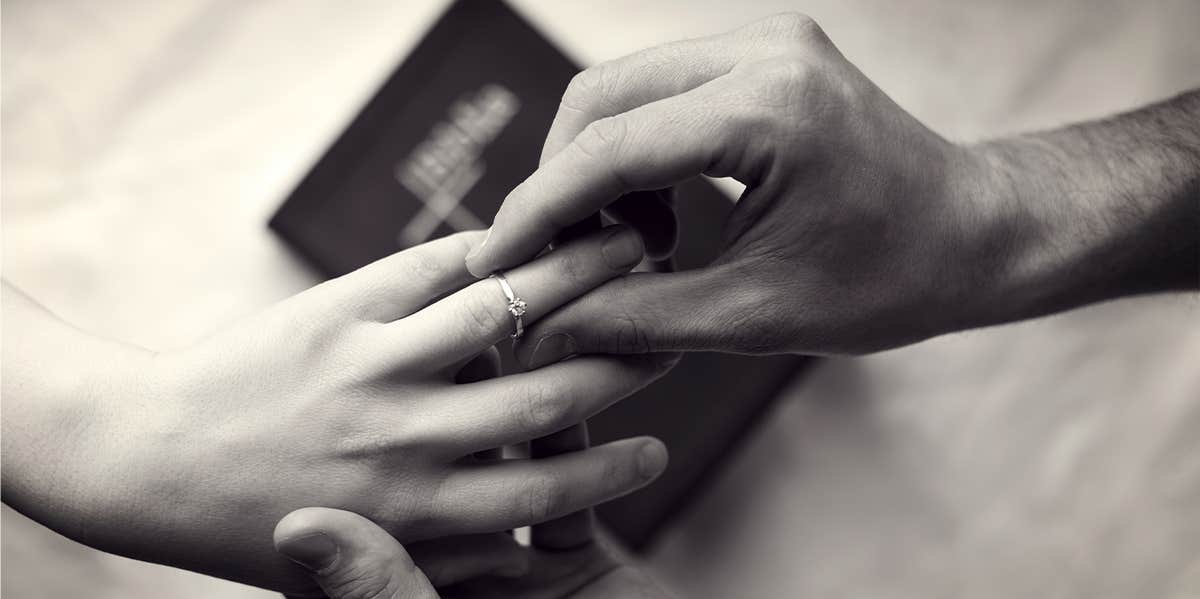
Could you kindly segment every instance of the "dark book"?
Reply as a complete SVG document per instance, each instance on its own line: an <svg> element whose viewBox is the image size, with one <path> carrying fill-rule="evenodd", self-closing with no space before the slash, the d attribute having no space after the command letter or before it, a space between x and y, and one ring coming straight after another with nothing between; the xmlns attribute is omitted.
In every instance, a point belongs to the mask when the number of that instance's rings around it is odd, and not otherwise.
<svg viewBox="0 0 1200 599"><path fill-rule="evenodd" d="M463 0L452 5L417 48L393 74L303 180L271 220L270 226L328 276L337 276L402 249L460 230L486 228L506 194L536 169L541 148L561 96L577 67L508 6L497 0ZM590 431L595 443L647 433L661 438L671 450L671 465L652 486L597 508L600 516L612 530L633 548L642 548L669 517L677 513L781 389L808 361L793 356L753 357L691 353L665 378L590 420ZM716 255L731 202L708 181L697 179L677 187L677 212L682 235L676 258L678 268L703 267Z"/></svg>

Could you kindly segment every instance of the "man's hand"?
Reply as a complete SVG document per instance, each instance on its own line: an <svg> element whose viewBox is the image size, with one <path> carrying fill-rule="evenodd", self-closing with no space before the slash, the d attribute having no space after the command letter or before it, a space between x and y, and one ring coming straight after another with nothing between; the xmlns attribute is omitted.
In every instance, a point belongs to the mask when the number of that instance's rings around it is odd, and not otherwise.
<svg viewBox="0 0 1200 599"><path fill-rule="evenodd" d="M288 514L277 524L274 534L275 548L281 553L308 571L327 596L333 599L437 599L438 595L430 581L400 544L384 530L366 518L352 512L328 508L303 508ZM306 596L322 596L318 593Z"/></svg>
<svg viewBox="0 0 1200 599"><path fill-rule="evenodd" d="M485 241L466 260L476 277L522 262L540 251L559 232L633 191L664 188L696 175L730 176L748 185L727 226L723 255L707 268L676 274L635 273L616 278L531 328L517 354L533 367L573 354L713 350L750 353L859 353L893 347L962 328L998 323L1122 294L1175 287L1195 276L1195 201L1200 112L1195 95L1135 125L1096 125L1099 140L1088 154L1087 138L1075 131L977 146L952 145L907 114L843 57L815 23L800 15L782 15L718 36L667 44L580 72L567 89L543 151L544 164L506 198ZM616 216L640 229L651 247L660 245L661 209L631 210L625 205ZM1128 274L1148 266L1155 272L1131 283ZM1128 250L1129 239L1151 239L1144 249ZM1173 244L1190 225L1193 241ZM1103 147L1104 139L1120 139L1118 147Z"/></svg>
<svg viewBox="0 0 1200 599"><path fill-rule="evenodd" d="M602 544L591 542L570 550L548 550L534 546L527 550L529 562L524 574L516 572L501 576L484 576L463 581L463 576L437 578L419 569L401 545L384 530L366 518L350 512L326 508L303 508L287 515L276 526L274 537L277 550L305 568L327 596L333 599L372 599L377 598L422 599L439 597L436 585L445 599L480 599L503 597L509 599L580 599L620 597L627 598L664 599L670 596L645 574L624 563ZM469 563L488 563L488 549L463 545L460 550Z"/></svg>
<svg viewBox="0 0 1200 599"><path fill-rule="evenodd" d="M599 210L628 191L666 187L699 174L735 177L749 186L729 222L725 252L707 269L674 274L640 273L618 279L578 301L530 332L520 354L537 365L574 353L712 349L755 353L787 351L861 351L894 345L931 335L940 324L926 317L958 299L966 274L946 272L946 257L965 251L958 237L963 223L980 218L951 174L973 169L971 156L914 121L842 57L816 23L798 15L781 15L720 36L670 44L585 70L569 86L546 145L549 160L505 199L486 242L466 262L477 277L522 261L537 252L561 229Z"/></svg>

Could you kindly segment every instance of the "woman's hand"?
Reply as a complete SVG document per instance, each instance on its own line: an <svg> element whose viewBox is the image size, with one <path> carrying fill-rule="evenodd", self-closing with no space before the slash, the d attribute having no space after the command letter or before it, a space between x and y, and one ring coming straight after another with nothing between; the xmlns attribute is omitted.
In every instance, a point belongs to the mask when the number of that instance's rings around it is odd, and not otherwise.
<svg viewBox="0 0 1200 599"><path fill-rule="evenodd" d="M631 439L547 459L491 461L473 457L477 452L550 434L574 424L646 384L666 366L653 357L587 357L522 374L462 384L454 379L466 366L514 330L500 286L493 280L471 282L462 259L479 234L459 234L402 252L309 290L189 349L152 355L134 352L123 362L107 362L85 387L60 390L88 398L39 419L34 407L20 423L9 417L9 402L34 395L39 368L53 369L54 360L10 360L9 351L73 354L71 336L51 336L51 349L39 348L36 328L5 337L4 501L69 536L108 551L282 590L311 589L311 583L271 549L271 524L298 507L317 505L348 509L367 516L404 542L471 533L488 533L548 520L632 491L656 477L665 465L665 448L654 439ZM623 227L596 232L506 273L511 286L528 302L527 323L637 265L643 255L639 236ZM56 436L57 463L21 450L42 445L46 436Z"/></svg>

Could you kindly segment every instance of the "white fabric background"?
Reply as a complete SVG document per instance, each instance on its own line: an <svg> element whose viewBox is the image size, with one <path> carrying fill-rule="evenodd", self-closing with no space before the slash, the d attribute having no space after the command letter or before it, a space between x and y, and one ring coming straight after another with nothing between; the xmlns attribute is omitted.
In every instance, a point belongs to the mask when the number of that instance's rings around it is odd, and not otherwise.
<svg viewBox="0 0 1200 599"><path fill-rule="evenodd" d="M687 597L1200 597L1200 322L1195 295L1122 301L1031 323L957 335L863 359L831 360L785 399L722 476L672 528L649 558L650 565ZM266 220L293 185L443 8L444 0L339 2L327 0L113 2L6 0L3 4L2 274L69 320L93 331L157 348L176 347L310 285L315 279L265 227ZM592 1L523 0L514 4L581 62L592 63L671 39L717 32L774 12L799 9L816 17L847 56L915 116L951 138L967 140L1102 115L1200 85L1200 4L1192 0L1081 0L988 2L983 0ZM96 553L62 539L5 508L3 515L3 594L12 597L267 597L275 595L200 576Z"/></svg>

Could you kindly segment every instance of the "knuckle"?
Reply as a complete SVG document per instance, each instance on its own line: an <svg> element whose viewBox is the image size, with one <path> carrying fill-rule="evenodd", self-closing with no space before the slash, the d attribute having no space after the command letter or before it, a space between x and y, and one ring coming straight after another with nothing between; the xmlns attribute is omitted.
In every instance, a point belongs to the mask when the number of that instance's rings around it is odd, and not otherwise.
<svg viewBox="0 0 1200 599"><path fill-rule="evenodd" d="M618 117L606 117L589 123L581 133L576 137L575 142L579 150L587 156L601 160L610 159L617 154L624 143L627 133L625 121Z"/></svg>
<svg viewBox="0 0 1200 599"><path fill-rule="evenodd" d="M818 73L809 63L795 56L783 56L761 61L756 68L756 86L763 100L769 105L784 107L803 105L812 93L814 80Z"/></svg>
<svg viewBox="0 0 1200 599"><path fill-rule="evenodd" d="M350 323L339 321L330 322L319 319L309 318L307 312L298 311L284 311L284 318L279 322L282 326L280 330L286 331L292 347L298 349L302 355L325 358L330 355L342 342L350 327Z"/></svg>
<svg viewBox="0 0 1200 599"><path fill-rule="evenodd" d="M530 523L540 523L551 519L562 513L567 502L566 492L554 477L544 475L531 478L527 484L526 509Z"/></svg>
<svg viewBox="0 0 1200 599"><path fill-rule="evenodd" d="M824 40L825 34L817 22L810 16L797 12L788 12L775 15L764 20L763 25L767 35L773 38L789 42L795 42L806 43Z"/></svg>
<svg viewBox="0 0 1200 599"><path fill-rule="evenodd" d="M595 163L594 167L601 170L607 177L608 181L620 190L636 189L628 180L621 164L621 159L628 135L628 125L623 117L613 116L599 119L591 122L584 129L572 142L574 149L585 158Z"/></svg>
<svg viewBox="0 0 1200 599"><path fill-rule="evenodd" d="M573 111L587 113L590 107L602 105L608 89L608 83L611 79L612 67L607 63L600 64L583 70L574 75L567 86L561 99L560 106Z"/></svg>
<svg viewBox="0 0 1200 599"><path fill-rule="evenodd" d="M442 439L438 439L436 432L418 417L384 418L376 418L377 414L373 411L363 411L360 419L370 421L346 427L335 442L338 454L346 458L367 461L378 461L394 463L398 460L409 461L417 452L437 447ZM386 396L387 390L379 394ZM349 410L358 409L352 405ZM406 416L412 412L403 412Z"/></svg>
<svg viewBox="0 0 1200 599"><path fill-rule="evenodd" d="M449 265L444 257L436 255L430 248L420 247L410 249L366 267L359 273L372 279L363 298L363 305L371 307L363 310L363 318L374 321L388 321L398 314L407 315L413 311L412 300L394 292L399 284L413 291L413 295L434 294L445 285L441 282L452 278Z"/></svg>
<svg viewBox="0 0 1200 599"><path fill-rule="evenodd" d="M466 326L477 336L490 336L510 325L508 321L508 313L502 313L499 308L503 304L498 300L494 299L490 301L485 300L481 292L469 294L464 304L463 311L463 320Z"/></svg>
<svg viewBox="0 0 1200 599"><path fill-rule="evenodd" d="M539 432L551 432L562 429L568 424L571 413L571 403L565 396L556 392L549 386L538 386L527 390L524 394L522 409L522 423L528 431Z"/></svg>
<svg viewBox="0 0 1200 599"><path fill-rule="evenodd" d="M589 280L589 262L581 253L571 251L550 252L553 259L553 269L561 279L577 284L581 284Z"/></svg>
<svg viewBox="0 0 1200 599"><path fill-rule="evenodd" d="M395 449L397 444L391 436L382 434L378 431L369 431L345 436L337 441L339 455L354 459L370 459L388 455Z"/></svg>
<svg viewBox="0 0 1200 599"><path fill-rule="evenodd" d="M653 351L647 328L638 318L628 314L622 314L617 320L612 333L611 342L618 353L635 354L649 353Z"/></svg>
<svg viewBox="0 0 1200 599"><path fill-rule="evenodd" d="M430 252L417 251L408 253L401 265L402 274L411 279L416 279L415 283L426 287L444 277L448 269L448 265Z"/></svg>

